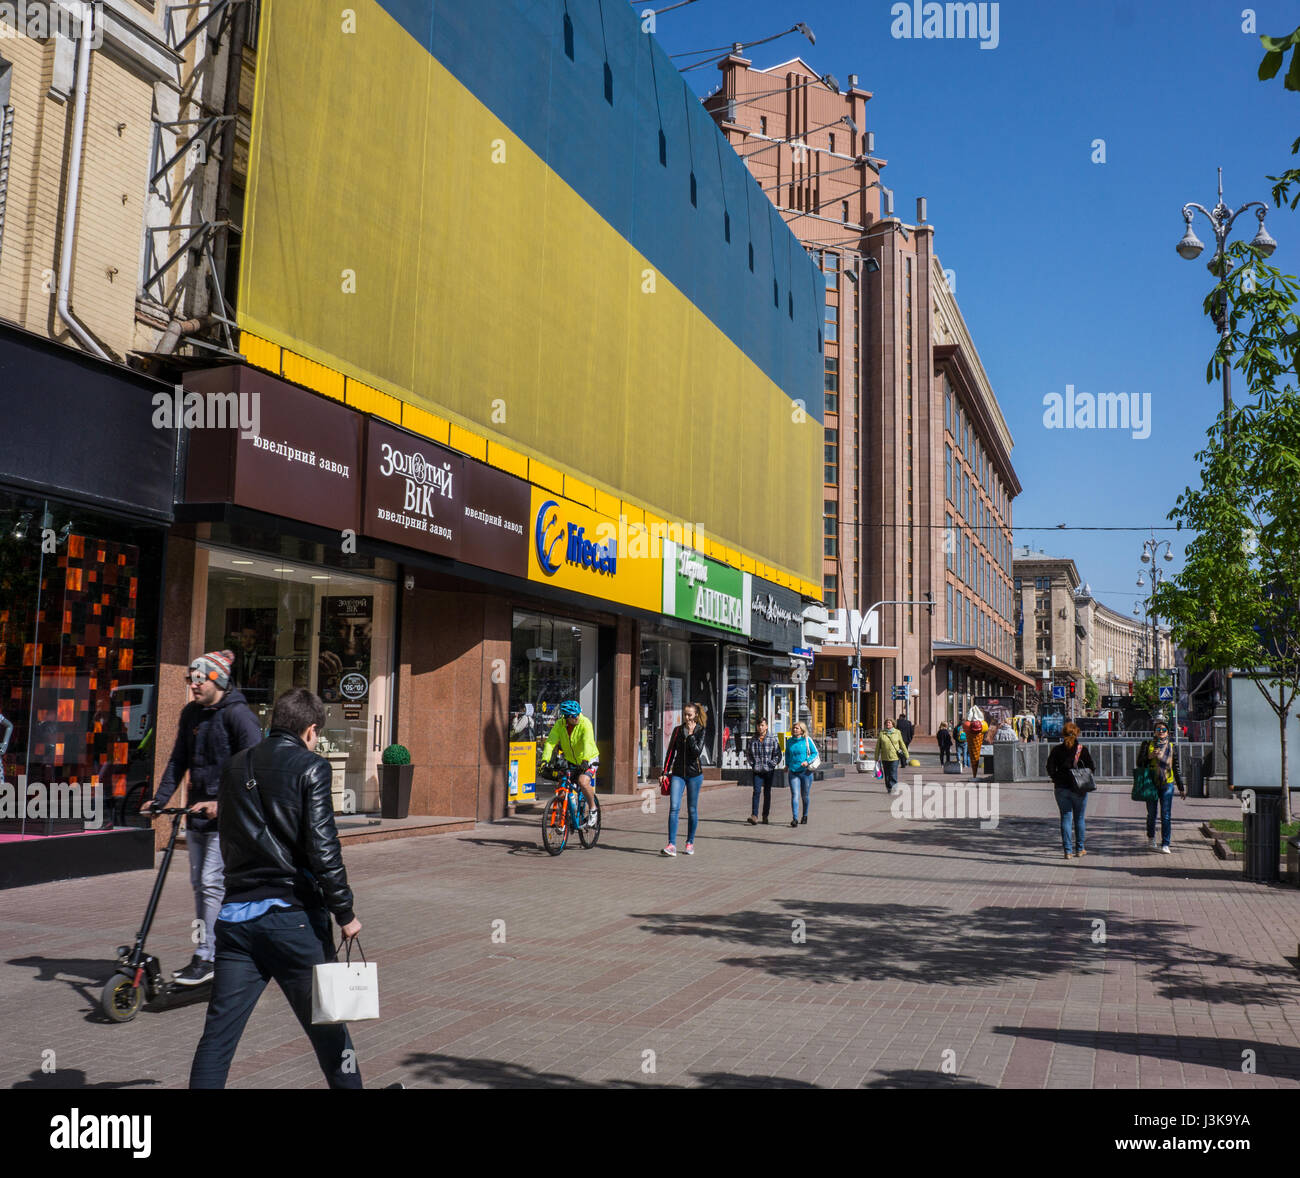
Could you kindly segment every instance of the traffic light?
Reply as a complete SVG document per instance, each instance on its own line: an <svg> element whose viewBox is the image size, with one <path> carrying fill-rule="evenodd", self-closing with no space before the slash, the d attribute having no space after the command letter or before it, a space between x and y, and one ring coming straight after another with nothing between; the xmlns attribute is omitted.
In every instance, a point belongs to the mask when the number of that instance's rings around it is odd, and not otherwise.
<svg viewBox="0 0 1300 1178"><path fill-rule="evenodd" d="M1068 694L1070 698L1076 698L1076 681L1070 680L1068 688Z"/></svg>
<svg viewBox="0 0 1300 1178"><path fill-rule="evenodd" d="M925 596L928 603L928 615L933 618L934 612L934 597L932 591L926 591Z"/></svg>

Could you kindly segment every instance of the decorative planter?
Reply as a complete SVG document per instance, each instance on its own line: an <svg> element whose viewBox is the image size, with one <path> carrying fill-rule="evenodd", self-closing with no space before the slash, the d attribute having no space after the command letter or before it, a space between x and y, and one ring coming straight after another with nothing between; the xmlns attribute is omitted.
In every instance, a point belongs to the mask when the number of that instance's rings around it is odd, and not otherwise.
<svg viewBox="0 0 1300 1178"><path fill-rule="evenodd" d="M414 765L388 765L380 765L381 817L387 819L408 818Z"/></svg>

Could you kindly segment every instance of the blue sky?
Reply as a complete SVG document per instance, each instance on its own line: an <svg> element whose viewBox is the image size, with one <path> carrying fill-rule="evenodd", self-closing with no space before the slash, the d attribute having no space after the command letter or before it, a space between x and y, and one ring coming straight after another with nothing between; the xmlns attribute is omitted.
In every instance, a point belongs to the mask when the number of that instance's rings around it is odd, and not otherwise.
<svg viewBox="0 0 1300 1178"><path fill-rule="evenodd" d="M912 220L917 196L926 196L938 256L957 275L956 295L1014 437L1013 461L1025 491L1015 502L1016 541L1072 557L1101 600L1127 614L1132 608L1143 532L1027 531L1059 524L1155 527L1183 553L1166 513L1198 470L1193 458L1222 403L1221 387L1205 383L1205 366L1216 336L1200 305L1212 282L1204 266L1212 250L1190 263L1175 254L1187 200L1213 207L1219 166L1224 168L1225 200L1234 210L1250 199L1270 202L1267 226L1279 245L1270 262L1290 275L1300 270L1300 216L1271 207L1267 177L1291 166L1290 144L1300 133L1300 96L1257 80L1260 41L1242 31L1244 4L1189 0L1000 0L999 45L985 50L972 40L894 39L889 0L700 0L658 18L658 37L668 53L762 38L804 20L817 36L815 47L796 34L750 51L759 69L798 55L845 86L850 72L873 94L867 119L900 215ZM1069 384L1079 392L1150 394L1151 432L1144 441L1117 430L1045 429L1043 397ZM1300 6L1268 3L1255 6L1257 31L1280 36L1300 24ZM701 94L715 87L721 75L710 66L684 75ZM1254 237L1257 221L1249 211L1234 226L1233 239ZM1198 214L1194 227L1202 241L1213 241L1208 222ZM1094 139L1105 139L1106 163L1092 163ZM1240 402L1245 382L1234 372L1233 395Z"/></svg>

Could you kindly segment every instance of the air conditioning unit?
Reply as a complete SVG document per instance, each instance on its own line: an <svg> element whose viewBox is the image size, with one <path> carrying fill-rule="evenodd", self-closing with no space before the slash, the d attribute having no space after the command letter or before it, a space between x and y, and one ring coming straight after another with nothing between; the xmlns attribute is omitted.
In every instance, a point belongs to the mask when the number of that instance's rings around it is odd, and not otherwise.
<svg viewBox="0 0 1300 1178"><path fill-rule="evenodd" d="M527 660L532 661L553 663L558 661L558 653L555 649L539 648L526 648L525 655Z"/></svg>

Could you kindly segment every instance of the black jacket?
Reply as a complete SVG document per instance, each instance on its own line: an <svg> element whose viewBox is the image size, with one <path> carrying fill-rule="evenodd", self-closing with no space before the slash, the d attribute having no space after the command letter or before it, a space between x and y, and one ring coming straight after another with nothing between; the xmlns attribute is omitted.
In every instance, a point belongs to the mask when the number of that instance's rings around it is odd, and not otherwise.
<svg viewBox="0 0 1300 1178"><path fill-rule="evenodd" d="M153 800L156 807L165 807L185 774L189 773L188 803L192 804L218 798L222 768L231 756L260 742L262 735L257 719L240 690L230 689L212 708L193 700L184 706L179 719L174 747ZM208 831L213 825L213 820L192 814L186 821L194 831Z"/></svg>
<svg viewBox="0 0 1300 1178"><path fill-rule="evenodd" d="M1147 738L1140 747L1136 763L1138 767L1149 765L1155 767L1152 757L1154 750L1154 742ZM1180 795L1185 789L1179 766L1179 760L1176 750L1172 760L1172 768L1174 776L1174 784ZM1160 782L1162 790L1168 783Z"/></svg>
<svg viewBox="0 0 1300 1178"><path fill-rule="evenodd" d="M693 735L687 735L684 725L677 725L670 740L668 755L665 764L665 775L673 775L688 778L701 775L703 771L702 758L706 734L703 726L697 724Z"/></svg>
<svg viewBox="0 0 1300 1178"><path fill-rule="evenodd" d="M353 896L348 884L332 809L330 762L309 751L300 737L281 729L275 729L248 754L233 755L223 772L218 805L219 839L225 867L225 901L232 904L279 897L304 908L327 907L341 927L353 921ZM257 784L249 789L250 776Z"/></svg>
<svg viewBox="0 0 1300 1178"><path fill-rule="evenodd" d="M915 731L914 725L908 718L903 718L895 721L895 725L903 737L905 744L910 748Z"/></svg>
<svg viewBox="0 0 1300 1178"><path fill-rule="evenodd" d="M1085 746L1079 746L1081 750L1077 766L1074 763L1074 751L1062 741L1052 751L1049 755L1046 768L1047 775L1056 788L1073 788L1073 779L1071 775L1071 769L1076 767L1089 769L1095 771L1095 766L1088 750Z"/></svg>

